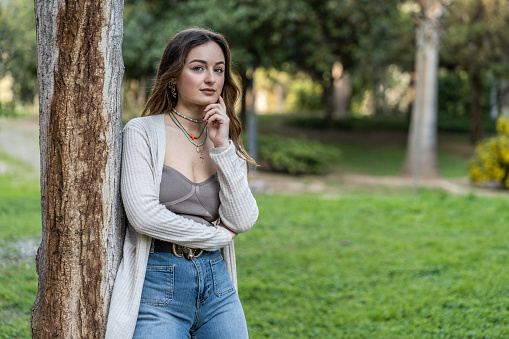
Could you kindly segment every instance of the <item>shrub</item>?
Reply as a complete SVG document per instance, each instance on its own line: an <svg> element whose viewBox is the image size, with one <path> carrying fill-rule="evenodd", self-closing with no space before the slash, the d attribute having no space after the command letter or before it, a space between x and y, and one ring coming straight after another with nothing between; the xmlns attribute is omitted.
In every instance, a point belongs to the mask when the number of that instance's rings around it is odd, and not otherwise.
<svg viewBox="0 0 509 339"><path fill-rule="evenodd" d="M293 175L306 174L321 174L327 172L330 165L338 161L340 156L340 152L336 147L323 144L303 137L299 138L285 138L274 135L259 135L259 158L262 168L266 168L274 171L288 173Z"/></svg>
<svg viewBox="0 0 509 339"><path fill-rule="evenodd" d="M476 148L475 153L470 170L470 177L473 182L479 182L493 181L502 183L505 188L509 188L509 118L500 117L497 121L497 128L498 136L483 140Z"/></svg>

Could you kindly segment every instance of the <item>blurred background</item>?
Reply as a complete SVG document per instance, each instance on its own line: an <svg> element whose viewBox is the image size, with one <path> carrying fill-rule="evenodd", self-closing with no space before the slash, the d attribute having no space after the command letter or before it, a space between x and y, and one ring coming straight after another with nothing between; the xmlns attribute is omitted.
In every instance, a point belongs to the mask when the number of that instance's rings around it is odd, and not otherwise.
<svg viewBox="0 0 509 339"><path fill-rule="evenodd" d="M149 92L161 53L170 37L180 30L189 27L204 27L225 34L231 46L236 77L243 94L238 106L238 112L248 136L247 146L262 165L261 170L267 169L300 174L328 171L331 166L347 167L359 173L391 175L399 175L402 167L416 83L416 30L422 21L422 5L427 2L391 0L382 2L366 0L344 1L307 0L285 1L192 1L126 0L124 11L124 32L123 55L125 66L123 89L123 121L139 116ZM436 48L440 59L435 90L439 93L436 105L437 119L434 127L440 134L438 152L440 173L446 177L466 175L474 145L484 137L496 135L496 118L509 114L509 49L507 0L448 0L440 2L442 14L435 24L441 42ZM15 116L37 114L36 44L33 5L29 0L1 0L0 35L0 116ZM329 163L316 170L295 170L293 165L268 151L282 143L294 152L304 143L291 139L292 145L283 141L301 136L337 147L343 156L333 156L325 161L317 153L312 161ZM392 152L377 156L379 148L387 148ZM379 158L373 167L368 158Z"/></svg>
<svg viewBox="0 0 509 339"><path fill-rule="evenodd" d="M505 240L508 234L507 190L509 183L509 3L505 0L382 1L372 0L186 0L125 0L123 56L125 65L123 85L123 121L140 116L165 45L176 32L189 27L205 27L224 34L231 47L235 76L243 94L237 108L245 129L245 145L261 166L249 176L261 210L258 226L237 241L240 292L252 338L504 338L509 335L508 247ZM29 337L29 316L37 287L33 256L40 240L40 200L38 182L38 103L34 9L31 0L0 0L0 275L5 278L0 285L0 338ZM415 34L427 19L422 8L435 1L442 13L431 24L441 40L434 48L439 58L436 87L436 120L430 127L437 132L437 176L420 179L402 170L410 149L408 142L417 81L416 55L419 45Z"/></svg>

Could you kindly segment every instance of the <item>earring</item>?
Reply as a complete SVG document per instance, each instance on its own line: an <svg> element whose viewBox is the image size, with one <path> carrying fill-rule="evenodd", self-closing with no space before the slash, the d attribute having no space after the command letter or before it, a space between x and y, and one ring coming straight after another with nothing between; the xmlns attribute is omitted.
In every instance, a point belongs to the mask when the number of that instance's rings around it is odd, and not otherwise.
<svg viewBox="0 0 509 339"><path fill-rule="evenodd" d="M175 84L174 83L170 83L169 85L171 93L174 99L175 98L177 97L177 93Z"/></svg>

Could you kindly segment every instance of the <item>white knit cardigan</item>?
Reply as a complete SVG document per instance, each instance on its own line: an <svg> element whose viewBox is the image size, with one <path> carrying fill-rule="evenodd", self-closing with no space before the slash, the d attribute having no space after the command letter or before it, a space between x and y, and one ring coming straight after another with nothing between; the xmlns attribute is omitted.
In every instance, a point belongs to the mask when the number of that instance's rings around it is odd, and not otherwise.
<svg viewBox="0 0 509 339"><path fill-rule="evenodd" d="M220 249L230 275L237 288L234 246L231 235L224 227L203 225L175 214L159 203L159 190L165 154L166 137L165 133L164 114L132 119L124 128L121 179L121 188L122 198L127 217L123 257L116 276L109 311L106 335L106 339L131 338L135 329L152 237L190 247L211 251ZM219 197L221 202L219 212L222 222L235 232L240 233L248 231L254 224L258 216L257 204L248 186L246 162L237 155L234 145L231 141L228 147L210 149L210 156L217 166L217 172L220 185Z"/></svg>

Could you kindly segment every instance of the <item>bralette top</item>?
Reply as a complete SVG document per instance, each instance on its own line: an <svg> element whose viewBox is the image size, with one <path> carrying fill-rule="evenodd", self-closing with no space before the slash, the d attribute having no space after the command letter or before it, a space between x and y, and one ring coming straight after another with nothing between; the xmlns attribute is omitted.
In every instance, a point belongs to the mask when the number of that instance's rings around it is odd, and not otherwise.
<svg viewBox="0 0 509 339"><path fill-rule="evenodd" d="M193 182L177 170L164 164L161 181L159 197L161 204L165 205L170 211L199 223L212 226L212 222L219 218L219 204L220 206L219 194L220 186L217 174L212 175L211 177L199 183Z"/></svg>

